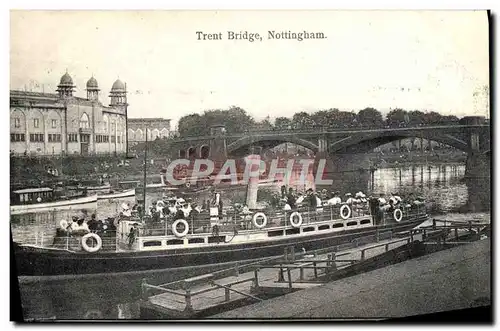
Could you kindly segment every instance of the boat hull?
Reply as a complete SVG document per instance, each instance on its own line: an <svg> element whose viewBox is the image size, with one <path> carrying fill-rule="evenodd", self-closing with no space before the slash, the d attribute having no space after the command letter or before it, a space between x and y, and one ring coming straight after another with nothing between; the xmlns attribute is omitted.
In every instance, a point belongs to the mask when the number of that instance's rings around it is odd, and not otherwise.
<svg viewBox="0 0 500 331"><path fill-rule="evenodd" d="M35 204L25 205L16 205L10 206L10 211L11 215L15 215L29 213L44 212L49 211L70 209L74 207L81 207L89 205L94 205L97 201L97 194L92 196L84 197L73 199L52 202Z"/></svg>
<svg viewBox="0 0 500 331"><path fill-rule="evenodd" d="M399 232L406 231L420 224L428 218L421 217L400 223L347 230L339 232L318 233L306 236L285 238L271 241L236 244L222 244L209 247L188 248L154 251L130 251L108 252L102 251L97 253L73 252L15 245L15 256L18 276L54 276L59 275L76 276L97 274L138 272L153 270L175 269L189 267L197 267L237 261L253 260L282 255L285 247L294 246L296 250L304 250L309 251L347 243L360 237L376 235L377 231L386 231Z"/></svg>
<svg viewBox="0 0 500 331"><path fill-rule="evenodd" d="M136 193L135 188L133 189L121 192L99 195L97 197L98 200L110 199L114 199L121 198L131 197L135 196Z"/></svg>

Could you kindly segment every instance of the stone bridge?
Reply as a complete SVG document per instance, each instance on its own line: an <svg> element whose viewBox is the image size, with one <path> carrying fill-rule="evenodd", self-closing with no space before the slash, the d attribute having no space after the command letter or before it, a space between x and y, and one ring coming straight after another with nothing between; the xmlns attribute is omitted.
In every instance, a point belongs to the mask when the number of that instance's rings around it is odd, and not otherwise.
<svg viewBox="0 0 500 331"><path fill-rule="evenodd" d="M231 157L242 157L251 153L256 147L260 149L269 149L287 142L302 146L314 152L316 156L324 157L345 154L353 154L366 153L381 145L406 138L415 137L434 141L448 145L471 154L476 153L490 154L490 127L483 117L465 117L459 125L445 125L393 128L359 129L343 129L331 130L327 129L292 131L272 131L246 132L235 134L226 134L223 126L212 128L211 136L180 138L172 142L172 148L177 151L178 158L209 158L215 160Z"/></svg>

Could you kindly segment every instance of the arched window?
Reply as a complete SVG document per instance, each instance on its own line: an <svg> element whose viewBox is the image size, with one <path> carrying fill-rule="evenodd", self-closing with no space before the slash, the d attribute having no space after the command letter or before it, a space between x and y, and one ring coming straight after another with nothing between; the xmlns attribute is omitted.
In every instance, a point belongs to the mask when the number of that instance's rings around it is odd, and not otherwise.
<svg viewBox="0 0 500 331"><path fill-rule="evenodd" d="M83 113L80 119L79 127L84 129L88 129L89 127L89 118L87 114L85 113Z"/></svg>
<svg viewBox="0 0 500 331"><path fill-rule="evenodd" d="M108 133L109 127L109 120L107 115L104 115L103 118L103 131L104 133Z"/></svg>
<svg viewBox="0 0 500 331"><path fill-rule="evenodd" d="M135 134L135 138L137 141L141 141L144 140L143 133L144 132L140 129L137 129L136 133Z"/></svg>

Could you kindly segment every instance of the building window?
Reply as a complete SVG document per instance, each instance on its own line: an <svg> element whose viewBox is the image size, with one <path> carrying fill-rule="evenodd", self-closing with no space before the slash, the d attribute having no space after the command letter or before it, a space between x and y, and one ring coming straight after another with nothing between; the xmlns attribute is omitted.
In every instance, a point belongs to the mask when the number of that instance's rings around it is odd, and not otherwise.
<svg viewBox="0 0 500 331"><path fill-rule="evenodd" d="M89 143L90 141L90 135L88 134L81 134L80 137L80 142L83 143Z"/></svg>
<svg viewBox="0 0 500 331"><path fill-rule="evenodd" d="M48 134L48 142L61 142L61 134Z"/></svg>
<svg viewBox="0 0 500 331"><path fill-rule="evenodd" d="M40 119L36 118L32 121L34 121L34 128L39 128L39 120Z"/></svg>
<svg viewBox="0 0 500 331"><path fill-rule="evenodd" d="M121 143L121 139L120 138L122 137L118 136L117 138L117 142L120 143Z"/></svg>
<svg viewBox="0 0 500 331"><path fill-rule="evenodd" d="M44 134L30 134L30 142L44 142Z"/></svg>
<svg viewBox="0 0 500 331"><path fill-rule="evenodd" d="M116 137L115 136L111 136L111 143L115 143L116 141Z"/></svg>
<svg viewBox="0 0 500 331"><path fill-rule="evenodd" d="M15 128L20 128L20 120L19 118L15 118L14 120L14 124Z"/></svg>
<svg viewBox="0 0 500 331"><path fill-rule="evenodd" d="M77 142L78 140L78 134L77 134L72 133L68 134L68 142Z"/></svg>
<svg viewBox="0 0 500 331"><path fill-rule="evenodd" d="M57 121L56 119L52 119L51 122L51 127L53 128L57 128Z"/></svg>
<svg viewBox="0 0 500 331"><path fill-rule="evenodd" d="M25 134L11 134L11 142L24 142L25 140Z"/></svg>
<svg viewBox="0 0 500 331"><path fill-rule="evenodd" d="M88 129L89 127L89 118L87 114L85 113L84 113L81 118L79 127L84 129Z"/></svg>

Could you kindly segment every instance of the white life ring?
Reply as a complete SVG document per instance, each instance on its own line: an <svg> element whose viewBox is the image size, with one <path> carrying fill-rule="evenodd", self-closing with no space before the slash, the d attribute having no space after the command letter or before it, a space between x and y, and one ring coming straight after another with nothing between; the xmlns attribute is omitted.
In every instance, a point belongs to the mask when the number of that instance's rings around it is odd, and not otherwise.
<svg viewBox="0 0 500 331"><path fill-rule="evenodd" d="M340 211L340 215L342 219L348 219L351 215L351 210L349 206L345 204L341 206ZM345 210L347 210L347 214L346 215Z"/></svg>
<svg viewBox="0 0 500 331"><path fill-rule="evenodd" d="M158 206L162 208L165 207L165 203L161 200L160 200L155 204Z"/></svg>
<svg viewBox="0 0 500 331"><path fill-rule="evenodd" d="M258 212L253 216L252 221L255 227L260 229L265 227L267 224L267 217L264 213L260 212ZM259 224L257 221L258 218L262 218L262 223Z"/></svg>
<svg viewBox="0 0 500 331"><path fill-rule="evenodd" d="M59 224L61 229L63 230L67 230L68 226L69 225L67 221L63 219L64 220L61 220Z"/></svg>
<svg viewBox="0 0 500 331"><path fill-rule="evenodd" d="M94 233L89 233L85 235L84 235L81 240L82 242L82 248L86 251L90 253L96 252L99 251L102 246L102 241L101 237ZM89 238L93 238L97 241L97 245L93 247L88 246L87 241Z"/></svg>
<svg viewBox="0 0 500 331"><path fill-rule="evenodd" d="M175 221L174 222L172 225L172 230L175 236L178 237L183 237L187 235L189 231L189 227L188 222L183 219L179 219ZM184 231L180 232L177 229L177 227L181 222L184 226Z"/></svg>
<svg viewBox="0 0 500 331"><path fill-rule="evenodd" d="M103 317L101 311L97 310L89 310L84 316L85 319L102 319Z"/></svg>
<svg viewBox="0 0 500 331"><path fill-rule="evenodd" d="M298 212L293 212L290 216L289 221L290 219L290 224L295 228L297 228L301 226L303 222L303 219L300 213Z"/></svg>
<svg viewBox="0 0 500 331"><path fill-rule="evenodd" d="M401 209L398 208L394 210L393 215L394 219L396 222L400 222L401 221L403 217L403 213L402 213Z"/></svg>
<svg viewBox="0 0 500 331"><path fill-rule="evenodd" d="M191 187L191 183L188 181L187 180L185 184L186 188L190 188Z"/></svg>

